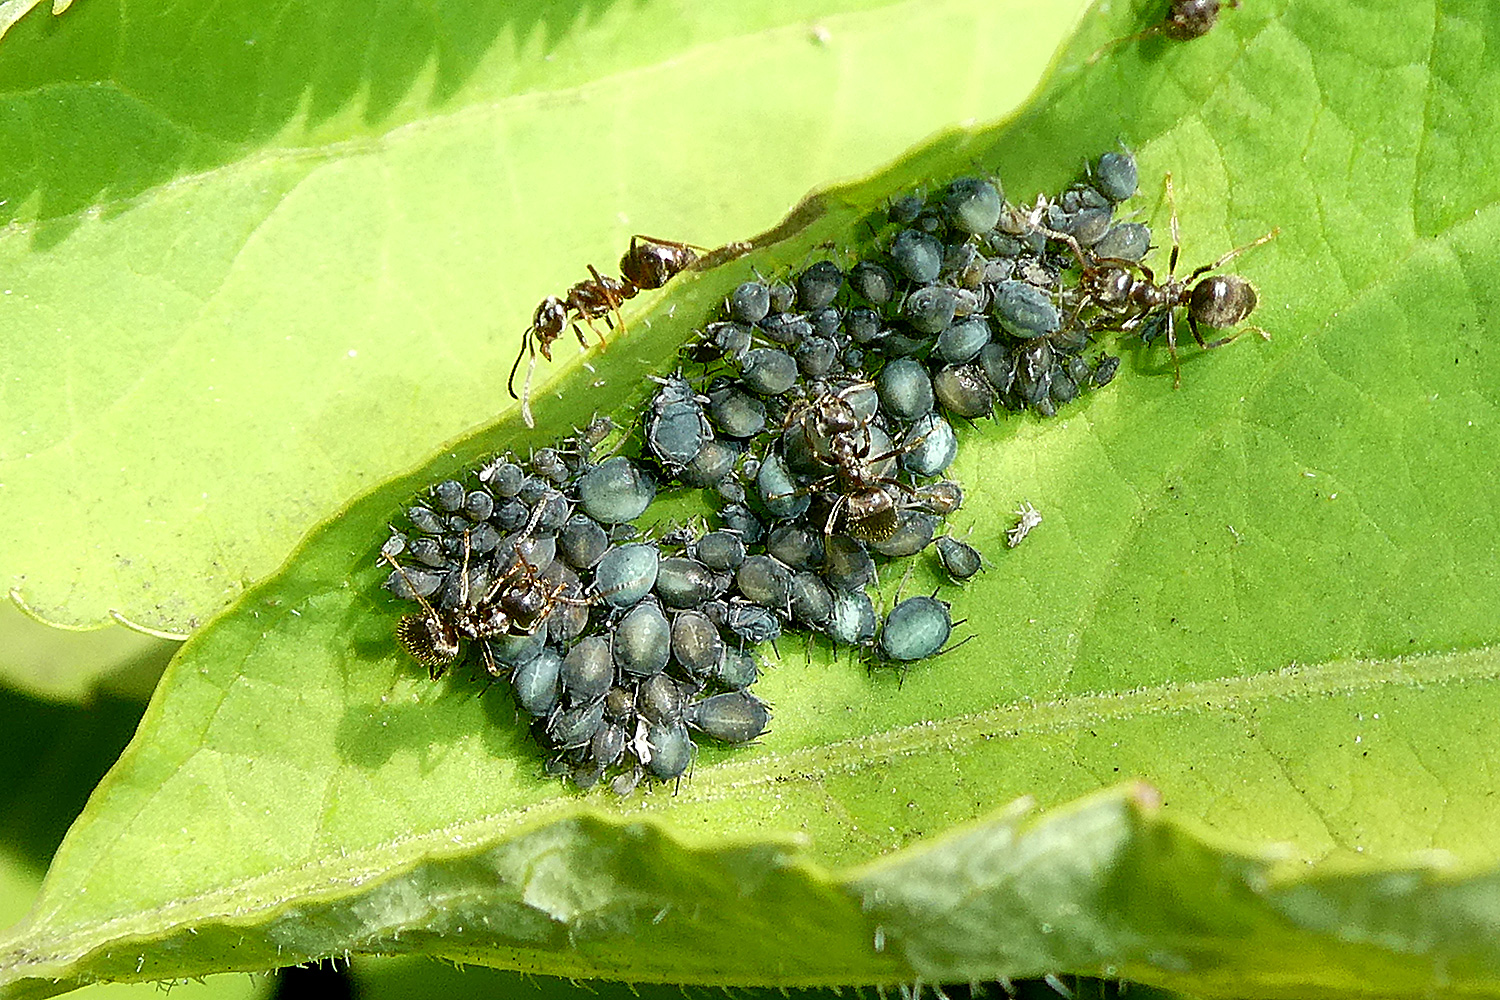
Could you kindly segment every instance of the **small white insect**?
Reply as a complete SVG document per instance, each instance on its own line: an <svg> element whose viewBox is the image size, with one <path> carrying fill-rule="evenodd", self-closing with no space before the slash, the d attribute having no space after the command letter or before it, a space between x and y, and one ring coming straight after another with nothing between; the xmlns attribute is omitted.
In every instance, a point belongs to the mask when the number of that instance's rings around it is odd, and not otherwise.
<svg viewBox="0 0 1500 1000"><path fill-rule="evenodd" d="M1029 502L1023 501L1019 508L1013 513L1019 518L1018 523L1007 532L1007 539L1008 547L1015 548L1025 539L1032 529L1039 525L1043 520L1042 516Z"/></svg>

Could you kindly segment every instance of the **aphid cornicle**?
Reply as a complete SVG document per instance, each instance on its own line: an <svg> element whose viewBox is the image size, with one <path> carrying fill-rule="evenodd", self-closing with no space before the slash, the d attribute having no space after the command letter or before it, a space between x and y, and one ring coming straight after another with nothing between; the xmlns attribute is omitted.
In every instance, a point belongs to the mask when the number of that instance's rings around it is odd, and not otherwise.
<svg viewBox="0 0 1500 1000"><path fill-rule="evenodd" d="M1239 254L1267 242L1280 233L1276 227L1262 237L1231 250L1209 264L1201 265L1184 278L1175 277L1180 251L1179 227L1171 174L1166 175L1165 186L1170 209L1171 248L1166 276L1159 281L1151 268L1141 262L1116 258L1097 258L1082 274L1083 305L1097 306L1105 314L1092 322L1093 329L1142 330L1143 339L1152 339L1154 324L1159 318L1174 368L1174 387L1181 384L1180 364L1177 357L1176 310L1185 306L1189 331L1202 349L1218 348L1236 339L1243 330L1207 342L1198 327L1227 328L1242 323L1258 304L1258 292L1248 280L1237 275L1209 275Z"/></svg>

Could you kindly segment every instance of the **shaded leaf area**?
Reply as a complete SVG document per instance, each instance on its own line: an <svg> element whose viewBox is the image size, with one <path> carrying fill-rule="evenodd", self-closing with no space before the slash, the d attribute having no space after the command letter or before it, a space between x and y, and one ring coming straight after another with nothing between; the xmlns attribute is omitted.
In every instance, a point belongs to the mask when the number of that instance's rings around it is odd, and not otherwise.
<svg viewBox="0 0 1500 1000"><path fill-rule="evenodd" d="M685 844L651 821L626 823L582 815L539 826L494 845L450 846L374 883L356 887L343 874L322 880L321 892L292 907L242 891L219 913L196 907L175 914L178 930L166 941L135 936L131 920L115 925L112 939L72 962L29 962L18 969L37 977L71 973L129 981L269 965L308 958L307 944L336 952L354 940L371 951L424 953L464 963L495 962L549 973L685 983L820 984L973 981L1000 974L1015 976L1061 967L1146 977L1211 995L1242 996L1248 982L1263 996L1364 995L1378 982L1384 995L1419 995L1439 981L1455 993L1492 995L1498 984L1493 874L1453 883L1431 869L1298 880L1291 888L1278 883L1271 863L1212 848L1161 819L1151 790L1141 786L1104 794L1037 820L1016 809L849 875L829 874L788 844ZM33 978L11 983L7 996L47 996L69 983Z"/></svg>
<svg viewBox="0 0 1500 1000"><path fill-rule="evenodd" d="M188 643L165 677L137 737L59 851L34 918L5 945L17 995L86 977L161 977L363 951L407 951L550 973L729 983L873 982L1097 971L1210 995L1495 994L1496 757L1488 724L1500 702L1499 597L1490 457L1497 452L1495 357L1484 351L1499 239L1493 177L1456 173L1450 128L1494 144L1496 16L1480 3L1421 9L1394 2L1373 7L1240 7L1201 42L1134 42L1085 67L1088 54L1129 28L1121 15L1089 22L1041 96L1012 124L935 141L866 183L826 193L818 219L767 255L677 284L616 348L565 374L536 408L544 428L630 408L724 291L759 264L793 266L903 188L995 163L1014 198L1058 188L1125 127L1148 179L1173 171L1187 262L1207 261L1280 225L1281 236L1233 264L1259 285L1269 344L1251 336L1212 354L1185 348L1181 391L1161 350L1131 349L1117 383L1053 421L1011 417L965 430L958 474L970 497L954 523L992 557L989 571L951 599L979 639L901 676L789 644L757 689L777 708L773 731L755 748L702 751L690 780L624 801L549 786L506 692L459 673L435 685L396 651L376 556L389 517L427 484L527 438L506 422L464 438L413 473L376 488L312 534L279 572ZM1047 518L1019 549L1000 547L1003 513L1028 498ZM1165 234L1167 207L1151 180L1133 206ZM1159 807L1138 789L1068 804L1135 775L1160 791ZM1027 794L1049 811L1029 824L994 810ZM887 603L904 585L898 570L882 583ZM933 585L926 567L904 584L908 592ZM1449 170L1452 201L1427 178ZM715 958L677 957L689 940Z"/></svg>
<svg viewBox="0 0 1500 1000"><path fill-rule="evenodd" d="M101 629L81 631L61 630L30 618L12 604L0 605L0 679L6 687L37 697L57 701L89 702L100 689L128 696L144 704L179 643L112 625Z"/></svg>
<svg viewBox="0 0 1500 1000"><path fill-rule="evenodd" d="M434 448L514 407L504 387L520 337L540 299L587 277L587 263L609 270L637 231L711 246L766 230L811 188L868 171L954 120L1000 118L1026 96L1082 5L1021 3L690 5L644 3L387 5L374 17L359 6L297 3L224 12L204 1L140 12L111 1L83 4L55 23L32 14L0 44L2 148L17 151L0 169L0 199L19 216L0 236L8 376L0 392L1 574L25 605L46 621L91 626L118 616L154 628L186 633L278 566L296 541L349 497L420 463ZM902 66L928 82L913 89Z"/></svg>

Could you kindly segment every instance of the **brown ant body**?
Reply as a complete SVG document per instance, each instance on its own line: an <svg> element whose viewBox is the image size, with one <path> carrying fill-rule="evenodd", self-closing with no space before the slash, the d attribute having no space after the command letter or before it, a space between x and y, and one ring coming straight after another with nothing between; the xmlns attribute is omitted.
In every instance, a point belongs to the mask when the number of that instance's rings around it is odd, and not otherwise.
<svg viewBox="0 0 1500 1000"><path fill-rule="evenodd" d="M520 538L530 534L537 518L513 544L514 560L477 600L471 601L469 591L468 538L466 533L457 606L438 610L422 596L393 555L383 552L383 556L403 578L423 611L402 616L396 627L396 639L411 656L428 667L430 678L436 681L460 655L464 640L479 641L486 671L493 677L502 674L485 639L536 633L559 605L585 605L591 602L566 595L571 583L562 580L554 585L527 559Z"/></svg>
<svg viewBox="0 0 1500 1000"><path fill-rule="evenodd" d="M592 265L588 267L590 278L573 285L564 297L548 296L537 306L530 326L523 333L521 348L509 376L508 389L511 396L521 400L523 419L528 427L535 425L529 406L530 385L538 354L550 362L552 345L570 326L583 349L589 345L579 322L589 326L599 338L601 347L607 343L594 324L594 320L604 319L608 328L613 329L622 303L643 291L661 288L676 275L694 266L700 259L697 246L640 235L635 235L620 262L621 277L617 279L600 274ZM514 382L522 361L529 358L529 364L521 395L517 395Z"/></svg>
<svg viewBox="0 0 1500 1000"><path fill-rule="evenodd" d="M1105 52L1118 46L1157 35L1162 35L1175 41L1190 41L1204 36L1215 27L1222 7L1238 8L1240 0L1170 0L1166 17L1160 22L1140 32L1117 39L1103 46L1092 54L1087 62L1091 65L1099 59Z"/></svg>
<svg viewBox="0 0 1500 1000"><path fill-rule="evenodd" d="M872 457L875 446L868 418L862 417L848 398L855 393L874 389L869 382L857 382L836 391L825 391L789 411L783 430L801 434L811 457L821 465L832 467L832 472L807 484L798 491L834 497L825 522L825 536L841 528L859 541L878 542L890 538L899 525L899 514L904 505L897 491L919 498L918 506L925 506L929 498L888 474L889 463L919 446L922 438Z"/></svg>
<svg viewBox="0 0 1500 1000"><path fill-rule="evenodd" d="M1183 279L1175 276L1180 250L1179 227L1170 173L1166 178L1166 192L1171 209L1170 228L1172 241L1167 274L1161 281L1145 263L1117 258L1097 258L1084 267L1081 285L1084 297L1079 307L1096 306L1106 314L1106 318L1093 324L1095 329L1133 329L1160 316L1175 372L1174 387L1181 387L1180 366L1177 355L1175 310L1185 306L1189 330L1200 347L1211 350L1233 341L1243 330L1206 342L1198 326L1227 329L1244 321L1259 303L1256 289L1248 280L1237 275L1215 275L1198 280L1245 251L1267 242L1280 233L1278 228L1249 243L1233 249L1211 263L1198 267ZM1268 335L1257 327L1245 328L1258 330L1268 340Z"/></svg>

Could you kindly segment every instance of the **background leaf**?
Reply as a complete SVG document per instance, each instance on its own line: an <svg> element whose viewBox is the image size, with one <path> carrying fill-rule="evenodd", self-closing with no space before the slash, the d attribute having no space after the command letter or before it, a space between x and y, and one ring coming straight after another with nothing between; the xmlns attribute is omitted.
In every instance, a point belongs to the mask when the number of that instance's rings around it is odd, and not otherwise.
<svg viewBox="0 0 1500 1000"><path fill-rule="evenodd" d="M1044 91L1015 122L937 139L866 182L825 195L816 221L753 263L794 265L903 187L994 164L1015 198L1065 185L1083 160L1123 138L1138 150L1146 179L1174 173L1187 263L1206 261L1279 225L1281 236L1233 264L1258 283L1271 340L1186 356L1180 392L1159 352L1131 350L1118 383L1052 422L1013 417L966 432L958 474L971 495L963 516L995 564L955 600L981 640L898 678L793 649L760 687L778 709L775 730L758 748L704 752L684 789L620 802L548 787L503 690L427 681L395 652L374 558L386 518L427 483L526 438L507 422L466 437L413 473L374 489L309 536L283 569L190 641L167 675L135 741L59 852L39 907L8 944L15 995L88 976L161 977L362 950L409 951L557 973L708 982L851 983L1097 970L1218 996L1497 993L1493 740L1499 584L1495 546L1496 361L1485 352L1496 246L1495 159L1497 14L1479 1L1421 8L1392 3L1246 5L1200 42L1130 42L1088 67L1088 54L1139 24L1124 10L1085 23ZM630 399L642 371L670 366L673 348L749 265L678 283L648 316L631 318L630 348L593 357L605 385L575 369L538 411L544 425ZM1026 497L1048 517L1021 549L1000 551L998 515ZM1167 209L1151 182L1136 203L1162 234ZM997 809L1027 793L1049 810L1033 820ZM1099 792L1134 774L1161 791L1135 786Z"/></svg>
<svg viewBox="0 0 1500 1000"><path fill-rule="evenodd" d="M853 2L736 5L709 12L692 3L388 3L372 18L366 4L300 4L226 12L211 4L127 13L117 0L89 1L56 22L24 18L0 47L0 147L18 152L0 165L0 245L8 376L0 403L2 577L42 619L74 625L103 623L111 611L150 627L186 632L278 565L298 538L349 496L416 464L435 446L513 406L500 387L536 302L585 276L585 263L611 264L637 231L714 245L765 230L812 187L864 173L949 122L1001 116L1027 93L1082 4Z"/></svg>

